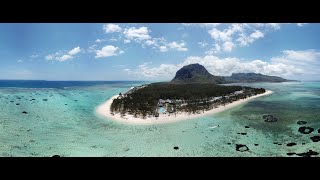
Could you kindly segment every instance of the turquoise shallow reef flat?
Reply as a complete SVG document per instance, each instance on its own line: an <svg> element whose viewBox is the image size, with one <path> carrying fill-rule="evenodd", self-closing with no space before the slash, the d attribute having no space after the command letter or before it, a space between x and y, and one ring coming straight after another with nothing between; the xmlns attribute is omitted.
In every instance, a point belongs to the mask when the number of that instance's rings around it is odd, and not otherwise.
<svg viewBox="0 0 320 180"><path fill-rule="evenodd" d="M134 86L144 84L140 82L114 82L105 84L78 86L46 88L27 87L9 88L3 86L0 90L0 156L35 156L39 157L57 155L70 157L79 156L194 156L231 156L236 157L241 156L297 156L309 151L320 152L320 144L317 140L320 135L320 82L257 83L253 84L240 84L253 87L261 87L274 91L272 95L261 97L239 106L213 115L171 124L135 126L122 124L97 116L94 108L109 98ZM267 114L277 118L277 122L265 122L262 117ZM314 129L309 131L308 127ZM218 125L219 127L211 128Z"/></svg>

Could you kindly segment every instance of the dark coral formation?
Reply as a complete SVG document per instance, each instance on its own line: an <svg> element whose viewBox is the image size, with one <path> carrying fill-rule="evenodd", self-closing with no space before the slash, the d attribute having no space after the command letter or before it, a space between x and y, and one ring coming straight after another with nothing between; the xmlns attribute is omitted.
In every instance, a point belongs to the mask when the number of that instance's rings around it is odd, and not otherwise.
<svg viewBox="0 0 320 180"><path fill-rule="evenodd" d="M302 127L299 128L298 131L303 134L309 134L314 131L314 128L302 126Z"/></svg>
<svg viewBox="0 0 320 180"><path fill-rule="evenodd" d="M249 149L246 145L240 144L236 144L236 150L242 152L248 151Z"/></svg>
<svg viewBox="0 0 320 180"><path fill-rule="evenodd" d="M278 119L272 115L268 114L267 115L263 115L262 117L265 122L274 122L278 121Z"/></svg>
<svg viewBox="0 0 320 180"><path fill-rule="evenodd" d="M302 153L297 153L296 155L304 157L309 157L318 155L319 153L312 150L308 150L310 151Z"/></svg>
<svg viewBox="0 0 320 180"><path fill-rule="evenodd" d="M314 142L319 142L320 140L320 136L314 136L309 138Z"/></svg>
<svg viewBox="0 0 320 180"><path fill-rule="evenodd" d="M236 134L246 135L248 133L238 133Z"/></svg>
<svg viewBox="0 0 320 180"><path fill-rule="evenodd" d="M289 147L297 145L296 143L288 143L287 146L289 146Z"/></svg>
<svg viewBox="0 0 320 180"><path fill-rule="evenodd" d="M308 123L305 121L298 121L297 124L299 125L303 125Z"/></svg>

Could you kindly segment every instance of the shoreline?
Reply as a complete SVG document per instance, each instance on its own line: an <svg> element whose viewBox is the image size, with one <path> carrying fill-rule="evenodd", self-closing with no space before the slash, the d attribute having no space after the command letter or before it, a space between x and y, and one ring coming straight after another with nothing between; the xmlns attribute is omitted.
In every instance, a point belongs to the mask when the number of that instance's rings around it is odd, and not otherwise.
<svg viewBox="0 0 320 180"><path fill-rule="evenodd" d="M241 99L237 101L235 101L224 106L219 106L218 108L214 108L208 111L206 111L200 114L190 114L182 112L178 113L177 114L176 116L173 114L170 115L166 114L165 115L161 114L161 116L156 118L157 117L147 117L146 119L138 118L134 118L133 115L128 115L128 114L123 118L119 117L121 116L120 114L116 114L112 115L109 109L114 99L116 98L120 95L116 95L112 97L103 103L98 106L95 110L96 114L105 118L109 119L126 124L137 125L152 125L159 124L172 123L190 119L192 119L205 116L212 114L218 113L242 104L256 98L272 94L273 92L274 91L266 90L266 92L262 94L255 95L245 99Z"/></svg>

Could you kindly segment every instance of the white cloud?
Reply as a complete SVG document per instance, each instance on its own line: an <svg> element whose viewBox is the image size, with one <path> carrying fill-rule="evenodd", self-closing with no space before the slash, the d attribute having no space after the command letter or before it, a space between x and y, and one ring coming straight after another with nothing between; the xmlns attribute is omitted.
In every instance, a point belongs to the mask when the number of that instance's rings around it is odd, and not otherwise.
<svg viewBox="0 0 320 180"><path fill-rule="evenodd" d="M77 47L73 49L68 52L69 55L71 56L75 55L80 52L81 52L81 51L80 47Z"/></svg>
<svg viewBox="0 0 320 180"><path fill-rule="evenodd" d="M145 43L148 45L155 45L156 43L156 41L154 40L147 40Z"/></svg>
<svg viewBox="0 0 320 180"><path fill-rule="evenodd" d="M58 57L58 61L62 62L73 58L71 55L64 55L60 57Z"/></svg>
<svg viewBox="0 0 320 180"><path fill-rule="evenodd" d="M118 25L114 24L107 24L103 26L103 30L107 33L110 33L119 32L123 29Z"/></svg>
<svg viewBox="0 0 320 180"><path fill-rule="evenodd" d="M208 46L208 43L206 42L198 42L198 45L202 48L204 48Z"/></svg>
<svg viewBox="0 0 320 180"><path fill-rule="evenodd" d="M247 26L244 24L232 24L227 28L223 30L220 30L216 28L213 28L207 32L211 35L210 36L215 40L215 43L219 45L220 48L222 46L224 51L227 52L231 52L235 45L233 42L233 36L236 34L241 33L245 30L243 29ZM217 48L216 49L217 51Z"/></svg>
<svg viewBox="0 0 320 180"><path fill-rule="evenodd" d="M126 39L124 41L125 44L132 42L130 40Z"/></svg>
<svg viewBox="0 0 320 180"><path fill-rule="evenodd" d="M54 59L54 55L50 54L51 55L48 55L44 58L47 60L53 60Z"/></svg>
<svg viewBox="0 0 320 180"><path fill-rule="evenodd" d="M230 41L231 39L231 35L235 32L228 30L230 29L222 31L221 31L215 28L214 28L210 30L209 29L209 33L214 40L219 41Z"/></svg>
<svg viewBox="0 0 320 180"><path fill-rule="evenodd" d="M174 42L169 43L168 46L169 47L172 49L174 49L178 51L185 51L189 50L185 47L186 45L184 42L180 43L178 43L174 41Z"/></svg>
<svg viewBox="0 0 320 180"><path fill-rule="evenodd" d="M207 27L209 28L212 27L216 27L222 24L220 23L182 23L183 26L188 26L186 27L191 26Z"/></svg>
<svg viewBox="0 0 320 180"><path fill-rule="evenodd" d="M123 71L127 72L131 72L131 70L129 69L123 69Z"/></svg>
<svg viewBox="0 0 320 180"><path fill-rule="evenodd" d="M279 30L280 28L283 24L277 23L234 23L230 24L224 24L228 26L221 26L215 25L210 27L208 31L208 32L211 37L215 42L214 43L220 45L218 46L223 47L225 46L227 48L222 48L223 51L228 52L236 47L240 46L241 47L247 46L251 44L255 41L257 40L265 37L265 33L269 32L270 30L275 31L275 30ZM232 49L230 45L231 42L233 44ZM205 27L209 27L211 26L207 26ZM230 42L228 43L226 44L226 42Z"/></svg>
<svg viewBox="0 0 320 180"><path fill-rule="evenodd" d="M281 29L280 28L281 24L279 23L266 23L265 25L266 27L270 27L274 29L275 30Z"/></svg>
<svg viewBox="0 0 320 180"><path fill-rule="evenodd" d="M150 47L152 49L156 49L160 51L158 52L166 52L170 50L183 51L188 51L188 49L185 42L179 42L179 43L175 41L171 42L169 42L163 37L151 37L150 33L151 31L148 27L142 26L144 27L126 27L120 35L120 39L123 38L123 43L125 44L133 42L139 43L144 48Z"/></svg>
<svg viewBox="0 0 320 180"><path fill-rule="evenodd" d="M133 27L129 28L126 28L123 33L124 33L124 34L128 39L133 40L139 41L151 39L150 34L149 36L150 29L149 31L148 27L141 27L139 28Z"/></svg>
<svg viewBox="0 0 320 180"><path fill-rule="evenodd" d="M59 51L53 54L50 54L46 56L45 57L46 60L54 60L62 62L75 58L73 57L80 52L81 52L81 51L80 47L76 47L66 53L63 53L66 51Z"/></svg>
<svg viewBox="0 0 320 180"><path fill-rule="evenodd" d="M297 23L297 26L301 27L309 23Z"/></svg>
<svg viewBox="0 0 320 180"><path fill-rule="evenodd" d="M106 45L108 46L104 46L101 50L96 50L96 54L95 58L101 58L105 57L116 56L125 52L118 49L120 48L110 45Z"/></svg>
<svg viewBox="0 0 320 180"><path fill-rule="evenodd" d="M220 23L204 23L200 24L200 26L209 27L216 27L222 24Z"/></svg>
<svg viewBox="0 0 320 180"><path fill-rule="evenodd" d="M235 45L231 42L225 42L223 45L223 50L227 52L231 52L234 46Z"/></svg>
<svg viewBox="0 0 320 180"><path fill-rule="evenodd" d="M272 60L273 62L290 64L299 66L310 67L314 66L312 67L320 68L320 51L312 50L314 49L310 49L308 50L299 51L291 50L286 50L282 51L282 54L283 55L272 58Z"/></svg>
<svg viewBox="0 0 320 180"><path fill-rule="evenodd" d="M17 61L18 63L22 63L24 61L22 59L18 59Z"/></svg>
<svg viewBox="0 0 320 180"><path fill-rule="evenodd" d="M320 77L320 70L319 72L320 66L320 51L318 50L311 49L307 50L302 50L298 51L292 50L284 50L281 55L273 58L270 60L274 63L280 63L293 66L295 67L299 67L301 70L302 68L301 73L303 73L303 79L315 79L319 80L318 77Z"/></svg>
<svg viewBox="0 0 320 180"><path fill-rule="evenodd" d="M215 44L215 50L216 52L220 52L221 50L221 48L219 44Z"/></svg>
<svg viewBox="0 0 320 180"><path fill-rule="evenodd" d="M258 39L264 37L264 35L261 31L257 30L251 34L250 37L254 39Z"/></svg>
<svg viewBox="0 0 320 180"><path fill-rule="evenodd" d="M96 39L95 43L96 42L97 43L101 43L103 41L100 39Z"/></svg>
<svg viewBox="0 0 320 180"><path fill-rule="evenodd" d="M160 52L167 52L168 50L169 49L165 46L160 46L159 48Z"/></svg>
<svg viewBox="0 0 320 180"><path fill-rule="evenodd" d="M216 43L215 45L214 43L214 47L205 52L206 55L212 55L218 53L222 52L221 51L221 46L220 45Z"/></svg>
<svg viewBox="0 0 320 180"><path fill-rule="evenodd" d="M255 30L255 31L248 36L246 36L243 32L240 36L236 41L240 43L240 46L247 46L252 43L256 40L264 37L264 35L261 31L257 30Z"/></svg>

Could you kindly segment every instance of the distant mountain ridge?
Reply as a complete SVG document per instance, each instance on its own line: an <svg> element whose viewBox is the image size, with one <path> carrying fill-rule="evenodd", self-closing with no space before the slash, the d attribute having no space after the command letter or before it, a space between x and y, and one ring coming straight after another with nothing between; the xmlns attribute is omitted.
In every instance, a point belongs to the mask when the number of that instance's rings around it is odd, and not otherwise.
<svg viewBox="0 0 320 180"><path fill-rule="evenodd" d="M288 80L281 77L273 76L269 76L258 73L234 73L230 76L215 76L211 74L207 71L205 67L197 63L195 64L186 65L177 71L175 76L170 82L170 83L177 84L183 84L202 83L223 84L228 83L232 83L263 82L283 82L294 81L292 80Z"/></svg>
<svg viewBox="0 0 320 180"><path fill-rule="evenodd" d="M230 76L225 76L225 80L229 83L247 82L286 82L291 81L293 80L288 80L281 77L273 76L269 76L258 73L234 73Z"/></svg>

